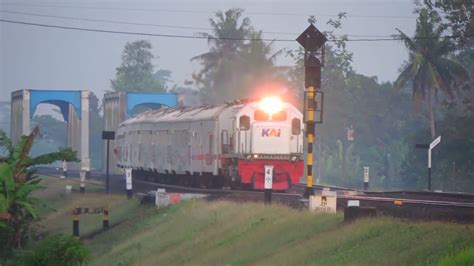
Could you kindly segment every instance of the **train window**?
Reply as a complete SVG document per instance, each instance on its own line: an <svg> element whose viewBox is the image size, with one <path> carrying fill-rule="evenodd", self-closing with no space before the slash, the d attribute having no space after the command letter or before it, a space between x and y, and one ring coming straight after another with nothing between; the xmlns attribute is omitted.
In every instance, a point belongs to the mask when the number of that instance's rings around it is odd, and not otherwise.
<svg viewBox="0 0 474 266"><path fill-rule="evenodd" d="M287 112L283 110L282 111L274 113L273 115L272 113L272 121L286 121L287 119Z"/></svg>
<svg viewBox="0 0 474 266"><path fill-rule="evenodd" d="M250 128L250 117L245 115L241 115L243 116L240 116L239 121L239 126L240 130L249 130Z"/></svg>
<svg viewBox="0 0 474 266"><path fill-rule="evenodd" d="M292 134L295 135L299 135L301 132L301 123L300 119L296 118L293 118L292 121Z"/></svg>
<svg viewBox="0 0 474 266"><path fill-rule="evenodd" d="M269 119L269 114L261 110L256 110L254 113L254 119L257 121L268 121Z"/></svg>

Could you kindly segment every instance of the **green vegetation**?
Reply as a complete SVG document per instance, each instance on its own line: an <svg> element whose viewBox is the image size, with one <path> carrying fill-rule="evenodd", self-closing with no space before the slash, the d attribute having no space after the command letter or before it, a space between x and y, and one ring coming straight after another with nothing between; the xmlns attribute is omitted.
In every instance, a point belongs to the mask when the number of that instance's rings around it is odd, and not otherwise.
<svg viewBox="0 0 474 266"><path fill-rule="evenodd" d="M41 202L40 200L31 194L42 187L39 184L41 181L29 167L40 164L48 164L58 160L77 161L76 153L69 148L57 152L46 154L31 158L29 154L35 138L39 133L39 128L35 127L29 136L22 136L15 146L2 130L0 130L0 149L5 150L6 156L0 158L0 255L0 261L8 260L12 254L12 249L21 249L26 243L28 239L33 221L38 219L38 208Z"/></svg>
<svg viewBox="0 0 474 266"><path fill-rule="evenodd" d="M139 40L134 42L126 44L123 53L121 66L116 69L116 78L111 81L112 88L116 91L124 91L128 92L137 91L154 91L159 92L165 91L165 85L158 79L154 75L154 66L152 62L154 57L151 51L152 47L151 42L143 40ZM163 72L158 72L156 75L160 77ZM169 76L169 74L164 76Z"/></svg>
<svg viewBox="0 0 474 266"><path fill-rule="evenodd" d="M199 61L203 69L193 75L193 79L200 92L203 102L216 104L237 99L257 97L261 92L263 84L278 81L284 82L283 69L275 66L276 57L283 51L272 52L272 42L264 42L262 32L254 29L248 17L244 17L244 9L234 8L224 12L220 11L216 12L214 18L209 18L209 23L212 29L212 34L206 33L199 33L200 36L207 38L209 51L190 59ZM281 93L281 86L277 88L267 88L276 93Z"/></svg>
<svg viewBox="0 0 474 266"><path fill-rule="evenodd" d="M72 212L74 208L82 207L83 208L87 207L92 209L96 207L101 207L107 205L109 208L109 215L110 227L118 224L131 217L130 216L138 206L138 202L127 200L126 195L106 195L104 185L100 182L89 181L86 185L86 194L82 195L78 193L79 187L77 180L70 179L60 180L54 177L42 177L43 181L42 183L45 188L40 191L35 192L35 196L40 197L46 205L40 209L39 215L41 218L37 225L36 234L40 236L54 234L72 234ZM80 236L83 237L102 231L102 214L82 214L80 217ZM68 185L72 186L74 190L72 193L67 193L65 189Z"/></svg>
<svg viewBox="0 0 474 266"><path fill-rule="evenodd" d="M471 247L456 254L452 256L449 256L440 261L439 266L469 266L473 265L474 261L474 247Z"/></svg>
<svg viewBox="0 0 474 266"><path fill-rule="evenodd" d="M84 265L88 262L90 255L89 251L80 240L72 236L58 234L53 236L48 237L36 244L33 250L23 255L22 259L23 265L48 266L66 266Z"/></svg>
<svg viewBox="0 0 474 266"><path fill-rule="evenodd" d="M87 245L92 249L92 265L232 265L246 265L251 264L268 265L431 265L474 245L474 226L464 225L433 223L411 223L394 219L382 218L363 220L350 224L342 224L342 215L319 215L295 210L282 206L266 206L254 203L208 202L201 200L192 200L161 210L148 209L107 232L87 241ZM474 261L467 257L470 264Z"/></svg>
<svg viewBox="0 0 474 266"><path fill-rule="evenodd" d="M304 264L321 265L432 265L456 265L461 262L473 264L472 250L474 246L474 226L431 222L411 222L383 217L358 221L350 224L345 224L341 213L330 215L321 215L277 205L266 206L255 203L237 203L222 201L191 200L163 209L139 205L136 200L127 200L125 195L105 195L101 182L88 186L86 195L77 194L78 183L73 180L61 180L51 177L43 177L44 190L34 192L49 207L40 209L41 220L37 225L36 236L41 237L59 234L72 235L72 209L76 207L93 207L108 204L110 211L110 230L101 232L102 215L80 215L80 236L90 253L90 265L247 265L251 264L266 265L300 265ZM65 192L64 185L73 185L76 189L70 194ZM31 254L41 242L37 242L27 254Z"/></svg>
<svg viewBox="0 0 474 266"><path fill-rule="evenodd" d="M29 167L40 164L48 164L58 160L77 161L76 153L69 148L57 152L41 155L30 159L29 154L35 138L39 133L39 128L35 127L29 136L22 136L15 146L2 130L0 130L0 148L5 150L6 156L0 158L0 238L2 246L0 259L7 255L12 248L21 248L26 243L30 229L31 223L38 218L38 207L40 203L39 199L32 196L32 192L41 188L39 184L41 181Z"/></svg>
<svg viewBox="0 0 474 266"><path fill-rule="evenodd" d="M426 101L432 141L437 137L435 128L434 111L434 100L438 98L438 91L442 91L445 96L447 101L454 101L460 90L469 78L468 74L462 65L455 61L448 58L448 55L454 52L455 48L449 39L442 37L444 33L445 27L438 24L441 20L440 16L435 13L430 13L428 9L421 9L414 38L411 38L401 31L397 29L409 52L409 61L402 71L395 83L395 87L399 88L408 83L412 84L413 96L416 106L420 107L422 101ZM432 38L423 38L429 36Z"/></svg>

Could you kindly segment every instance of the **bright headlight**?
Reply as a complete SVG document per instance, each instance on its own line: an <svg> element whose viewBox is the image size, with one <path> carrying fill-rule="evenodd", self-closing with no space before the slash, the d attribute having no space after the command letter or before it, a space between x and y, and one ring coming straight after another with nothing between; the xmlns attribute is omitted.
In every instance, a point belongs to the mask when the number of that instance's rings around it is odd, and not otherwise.
<svg viewBox="0 0 474 266"><path fill-rule="evenodd" d="M259 103L259 108L265 112L269 114L277 113L283 109L283 103L280 98L273 96L268 96L270 97L263 98Z"/></svg>

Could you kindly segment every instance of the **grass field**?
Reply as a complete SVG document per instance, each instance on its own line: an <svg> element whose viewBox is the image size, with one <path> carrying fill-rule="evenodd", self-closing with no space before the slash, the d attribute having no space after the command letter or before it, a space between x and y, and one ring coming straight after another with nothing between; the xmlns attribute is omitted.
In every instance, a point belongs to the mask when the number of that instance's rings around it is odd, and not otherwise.
<svg viewBox="0 0 474 266"><path fill-rule="evenodd" d="M72 234L72 212L74 208L81 207L87 207L91 208L104 206L108 206L110 211L109 217L111 226L119 223L129 218L129 214L134 212L138 207L138 202L127 200L125 195L106 195L102 182L89 182L86 186L86 194L82 195L78 193L79 187L79 183L75 180L70 179L62 180L52 177L43 177L41 184L45 188L36 192L35 195L43 200L45 206L41 208L40 213L41 220L37 225L39 234L48 234L59 233ZM80 236L86 236L102 229L102 222L103 218L102 214L84 214L80 216ZM66 193L65 188L66 185L72 185L74 190L71 194Z"/></svg>
<svg viewBox="0 0 474 266"><path fill-rule="evenodd" d="M114 196L106 197L98 193L84 197L78 194L65 196L52 196L50 191L49 200L62 200L57 206L58 210L45 212L45 218L42 222L46 231L70 233L71 227L68 213L70 208L78 204L95 204L108 201L111 211L111 224L117 224L106 232L84 239L92 254L92 265L438 265L474 265L474 225L449 224L432 222L409 222L384 217L362 220L349 224L344 224L342 214L328 215L318 215L304 211L300 211L277 205L267 206L255 203L238 203L221 201L191 200L163 209L140 206L134 200L129 201L123 196ZM84 223L86 234L99 229L101 224L101 215L81 222L81 230Z"/></svg>

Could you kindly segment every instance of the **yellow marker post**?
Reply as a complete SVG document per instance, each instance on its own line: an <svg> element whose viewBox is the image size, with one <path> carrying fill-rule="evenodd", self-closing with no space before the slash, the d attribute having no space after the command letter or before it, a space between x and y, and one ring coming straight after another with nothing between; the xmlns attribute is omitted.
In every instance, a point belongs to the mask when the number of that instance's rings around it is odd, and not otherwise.
<svg viewBox="0 0 474 266"><path fill-rule="evenodd" d="M103 229L104 231L108 229L109 227L109 212L108 205L106 205L105 207L104 205L103 212Z"/></svg>
<svg viewBox="0 0 474 266"><path fill-rule="evenodd" d="M313 182L313 145L315 137L315 123L314 119L315 103L315 91L314 86L309 86L306 96L306 128L307 150L307 167L306 171L307 175L306 178L307 186L305 195L308 197L314 195Z"/></svg>

